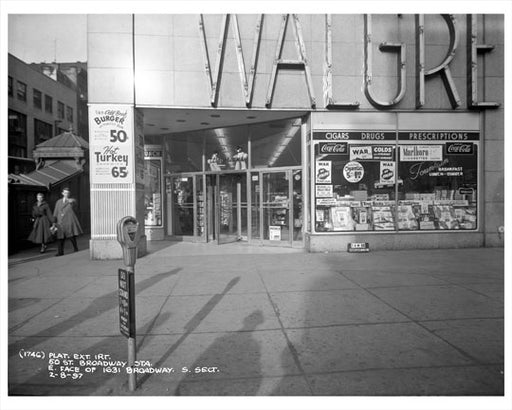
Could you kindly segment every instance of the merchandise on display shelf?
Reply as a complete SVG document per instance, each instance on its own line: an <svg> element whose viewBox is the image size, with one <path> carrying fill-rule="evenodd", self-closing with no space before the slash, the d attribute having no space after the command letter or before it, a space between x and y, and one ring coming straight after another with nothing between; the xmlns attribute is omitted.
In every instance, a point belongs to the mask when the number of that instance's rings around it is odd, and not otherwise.
<svg viewBox="0 0 512 410"><path fill-rule="evenodd" d="M418 230L418 225L417 214L414 210L412 205L402 205L398 206L397 219L398 230Z"/></svg>
<svg viewBox="0 0 512 410"><path fill-rule="evenodd" d="M458 229L459 225L458 221L455 217L455 215L453 207L449 205L434 205L433 208L434 214L437 220L439 230L440 229Z"/></svg>
<svg viewBox="0 0 512 410"><path fill-rule="evenodd" d="M372 209L372 218L374 230L395 230L394 217L392 207L388 206L374 206Z"/></svg>
<svg viewBox="0 0 512 410"><path fill-rule="evenodd" d="M352 215L351 208L346 206L342 206L338 207L330 207L330 218L332 225L334 231L347 231L354 230L355 221L352 219Z"/></svg>

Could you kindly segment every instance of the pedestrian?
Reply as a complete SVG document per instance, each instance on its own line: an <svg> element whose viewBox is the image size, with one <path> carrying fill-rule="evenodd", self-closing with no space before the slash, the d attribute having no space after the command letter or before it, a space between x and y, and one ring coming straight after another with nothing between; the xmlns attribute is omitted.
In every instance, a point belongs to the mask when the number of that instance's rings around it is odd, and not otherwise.
<svg viewBox="0 0 512 410"><path fill-rule="evenodd" d="M54 211L54 224L57 228L57 237L59 241L58 246L58 251L56 256L60 256L64 254L64 243L66 238L69 238L76 253L78 249L76 238L79 235L83 233L81 226L75 212L76 212L77 203L75 199L69 197L71 193L69 188L65 187L62 191L62 198L57 201Z"/></svg>
<svg viewBox="0 0 512 410"><path fill-rule="evenodd" d="M40 253L44 253L47 247L47 243L51 241L52 235L50 228L53 218L49 205L44 198L44 194L39 192L36 195L37 202L32 206L32 218L34 219L33 228L28 238L29 241L41 245Z"/></svg>

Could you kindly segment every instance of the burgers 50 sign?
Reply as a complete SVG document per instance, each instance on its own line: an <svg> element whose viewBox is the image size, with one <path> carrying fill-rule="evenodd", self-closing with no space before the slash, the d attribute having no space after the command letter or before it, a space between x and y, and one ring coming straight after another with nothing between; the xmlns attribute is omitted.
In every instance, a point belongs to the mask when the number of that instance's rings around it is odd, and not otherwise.
<svg viewBox="0 0 512 410"><path fill-rule="evenodd" d="M90 147L91 183L133 183L133 154L134 150L133 137L133 120L132 107L118 105L120 106L106 105L108 106L92 106L89 113L90 123Z"/></svg>

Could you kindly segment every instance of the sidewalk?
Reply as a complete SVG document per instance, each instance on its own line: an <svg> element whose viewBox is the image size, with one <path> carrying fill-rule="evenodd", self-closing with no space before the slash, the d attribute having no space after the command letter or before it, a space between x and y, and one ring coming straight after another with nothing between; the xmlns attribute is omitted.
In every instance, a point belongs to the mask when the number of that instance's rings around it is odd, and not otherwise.
<svg viewBox="0 0 512 410"><path fill-rule="evenodd" d="M215 246L196 244L162 242L150 249L150 254L137 261L135 274L138 360L146 373L138 375L138 389L133 393L128 392L126 370L122 363L127 357L127 341L119 332L117 269L123 266L121 261L90 261L88 251L14 264L9 267L9 392L16 395L272 395L294 396L315 395L371 396L378 395L504 395L504 339L503 252L502 248L398 251L377 251L366 254L310 254L294 249L251 247L238 244ZM49 371L49 353L61 362Z"/></svg>
<svg viewBox="0 0 512 410"><path fill-rule="evenodd" d="M20 251L9 256L9 267L21 263L45 259L52 257L54 257L57 252L58 243L56 241L49 243L45 253L41 254L40 251L40 245L34 245L33 247L21 250ZM77 245L80 250L88 249L89 245L90 235L82 235L77 237ZM71 253L73 250L71 242L67 239L65 242L65 253Z"/></svg>

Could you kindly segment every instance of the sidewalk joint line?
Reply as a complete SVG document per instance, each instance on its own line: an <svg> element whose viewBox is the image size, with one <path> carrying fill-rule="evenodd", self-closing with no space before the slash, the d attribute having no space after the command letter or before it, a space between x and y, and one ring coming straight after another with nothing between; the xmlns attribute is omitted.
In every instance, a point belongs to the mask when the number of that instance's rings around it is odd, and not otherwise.
<svg viewBox="0 0 512 410"><path fill-rule="evenodd" d="M462 349L448 341L425 326L418 321L413 319L410 315L408 315L401 311L397 308L381 298L379 296L367 289L365 289L369 294L389 307L399 313L411 320L415 324L420 327L433 336L438 339L450 346L461 354L462 356L467 358L478 364L482 364L480 360L474 357ZM339 273L347 279L352 280L347 277L341 272Z"/></svg>
<svg viewBox="0 0 512 410"><path fill-rule="evenodd" d="M257 269L257 273L261 281L267 292L267 296L270 303L278 321L280 325L281 331L285 339L287 346L294 361L306 384L308 388L311 395L314 395L313 387L310 382L307 378L303 367L300 361L298 353L295 347L289 338L287 333L281 320L279 310L277 306L274 302L260 273L259 269Z"/></svg>

